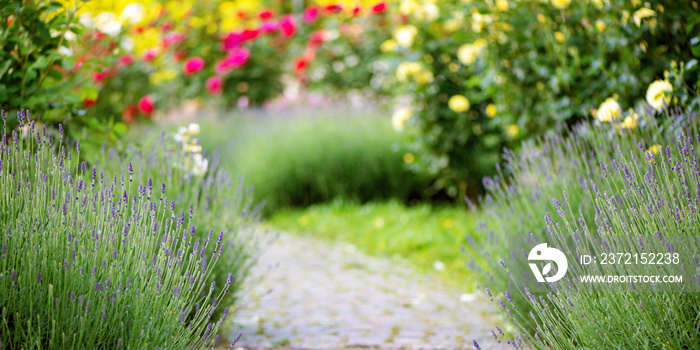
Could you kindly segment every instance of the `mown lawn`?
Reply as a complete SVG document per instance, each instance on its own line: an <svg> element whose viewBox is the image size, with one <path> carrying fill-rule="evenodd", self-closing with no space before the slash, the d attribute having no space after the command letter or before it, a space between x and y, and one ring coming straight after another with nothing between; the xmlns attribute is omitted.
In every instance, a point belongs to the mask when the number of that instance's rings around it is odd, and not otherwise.
<svg viewBox="0 0 700 350"><path fill-rule="evenodd" d="M474 286L460 248L464 242L464 236L476 223L476 217L464 208L452 207L435 207L425 204L409 207L396 202L373 203L359 204L340 201L312 206L306 209L286 210L278 211L268 220L268 225L272 228L296 234L311 234L320 238L349 243L354 245L360 250L371 255L405 259L420 271L432 274L442 281L466 291L471 292Z"/></svg>

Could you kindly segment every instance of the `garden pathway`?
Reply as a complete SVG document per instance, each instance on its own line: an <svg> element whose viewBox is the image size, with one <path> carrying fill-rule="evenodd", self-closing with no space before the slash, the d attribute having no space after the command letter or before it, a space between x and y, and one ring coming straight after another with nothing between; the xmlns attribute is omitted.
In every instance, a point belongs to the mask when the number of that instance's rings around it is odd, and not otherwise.
<svg viewBox="0 0 700 350"><path fill-rule="evenodd" d="M264 277L247 290L234 319L231 334L244 333L236 347L251 349L278 347L300 349L377 348L384 349L471 349L475 338L484 349L496 348L490 331L494 327L489 315L493 305L479 298L443 286L420 275L403 264L362 254L352 245L320 241L307 236L280 235L262 257L252 276L253 280Z"/></svg>

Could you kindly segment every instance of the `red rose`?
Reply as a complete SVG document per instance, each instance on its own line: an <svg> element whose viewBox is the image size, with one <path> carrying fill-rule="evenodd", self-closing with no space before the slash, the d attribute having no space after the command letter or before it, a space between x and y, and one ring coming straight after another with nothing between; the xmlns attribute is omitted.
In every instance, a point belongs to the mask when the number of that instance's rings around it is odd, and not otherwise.
<svg viewBox="0 0 700 350"><path fill-rule="evenodd" d="M149 95L145 95L139 100L138 105L138 110L142 113L148 116L149 115L155 110L155 104L151 96Z"/></svg>
<svg viewBox="0 0 700 350"><path fill-rule="evenodd" d="M341 11L342 11L343 8L342 5L338 4L330 4L325 7L325 10L330 13L337 13Z"/></svg>
<svg viewBox="0 0 700 350"><path fill-rule="evenodd" d="M262 19L267 19L273 17L273 11L268 9L265 9L259 13L259 18Z"/></svg>
<svg viewBox="0 0 700 350"><path fill-rule="evenodd" d="M87 98L83 101L83 105L85 108L89 108L95 105L97 101L96 100L96 99Z"/></svg>
<svg viewBox="0 0 700 350"><path fill-rule="evenodd" d="M178 62L182 61L185 58L186 54L185 52L181 51L176 51L174 55L174 59Z"/></svg>
<svg viewBox="0 0 700 350"><path fill-rule="evenodd" d="M306 57L302 56L297 58L294 62L294 70L299 73L299 72L303 72L307 67L309 63Z"/></svg>
<svg viewBox="0 0 700 350"><path fill-rule="evenodd" d="M8 16L7 22L7 26L9 27L14 23L15 19L15 15L12 15Z"/></svg>
<svg viewBox="0 0 700 350"><path fill-rule="evenodd" d="M122 115L122 120L127 124L131 124L135 119L135 115L137 110L136 106L132 104L128 106L123 110Z"/></svg>
<svg viewBox="0 0 700 350"><path fill-rule="evenodd" d="M372 7L372 11L375 13L381 13L385 11L386 9L386 2L383 1L377 4Z"/></svg>
<svg viewBox="0 0 700 350"><path fill-rule="evenodd" d="M213 76L209 78L208 78L205 84L205 86L208 92L213 95L220 95L222 92L223 85L223 81L221 77L217 76Z"/></svg>
<svg viewBox="0 0 700 350"><path fill-rule="evenodd" d="M244 42L247 41L255 39L258 35L259 34L259 30L255 29L245 29L242 33L242 38Z"/></svg>
<svg viewBox="0 0 700 350"><path fill-rule="evenodd" d="M198 57L193 57L186 60L183 66L183 70L186 76L187 75L191 75L196 73L200 71L204 68L205 64L205 62L202 58Z"/></svg>
<svg viewBox="0 0 700 350"><path fill-rule="evenodd" d="M360 5L357 5L354 9L353 7L353 12L352 10L353 16L357 16L361 10L361 9Z"/></svg>

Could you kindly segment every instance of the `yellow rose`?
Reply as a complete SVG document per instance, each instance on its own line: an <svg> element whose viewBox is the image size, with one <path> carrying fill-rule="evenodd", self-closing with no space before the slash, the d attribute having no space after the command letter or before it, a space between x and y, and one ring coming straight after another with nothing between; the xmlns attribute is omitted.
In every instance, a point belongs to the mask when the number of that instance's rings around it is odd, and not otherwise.
<svg viewBox="0 0 700 350"><path fill-rule="evenodd" d="M495 5L496 5L496 9L501 12L507 11L509 8L509 4L507 0L496 0Z"/></svg>
<svg viewBox="0 0 700 350"><path fill-rule="evenodd" d="M656 110L660 110L666 106L670 103L670 94L673 90L672 85L668 82L664 80L657 80L649 85L646 95L646 99L649 105Z"/></svg>
<svg viewBox="0 0 700 350"><path fill-rule="evenodd" d="M470 104L467 98L461 95L454 95L449 99L448 104L449 108L458 113L460 113L466 111L470 108Z"/></svg>
<svg viewBox="0 0 700 350"><path fill-rule="evenodd" d="M486 108L486 115L491 118L495 116L497 113L497 107L493 104L489 104Z"/></svg>
<svg viewBox="0 0 700 350"><path fill-rule="evenodd" d="M649 153L654 155L658 154L661 150L661 145L657 144L653 145L646 151Z"/></svg>
<svg viewBox="0 0 700 350"><path fill-rule="evenodd" d="M551 0L552 5L556 8L560 9L564 9L568 7L571 2L571 0Z"/></svg>
<svg viewBox="0 0 700 350"><path fill-rule="evenodd" d="M417 35L418 31L416 27L412 25L404 25L399 27L395 30L393 35L396 42L401 46L408 47L412 46L414 40L416 35Z"/></svg>
<svg viewBox="0 0 700 350"><path fill-rule="evenodd" d="M605 30L606 26L604 22L600 20L597 20L595 24L597 29L602 32L603 31Z"/></svg>
<svg viewBox="0 0 700 350"><path fill-rule="evenodd" d="M381 52L385 53L393 51L396 48L397 44L393 39L388 39L381 44L380 47Z"/></svg>
<svg viewBox="0 0 700 350"><path fill-rule="evenodd" d="M641 26L641 22L643 19L651 17L656 16L656 12L654 10L647 8L642 8L634 12L632 16L635 23L639 28Z"/></svg>
<svg viewBox="0 0 700 350"><path fill-rule="evenodd" d="M511 124L507 126L505 131L507 135L511 138L514 138L518 136L519 132L519 128L518 126L514 124Z"/></svg>
<svg viewBox="0 0 700 350"><path fill-rule="evenodd" d="M610 122L614 119L617 119L621 116L622 112L620 105L612 98L608 98L601 104L596 113L595 116L598 121L605 123Z"/></svg>
<svg viewBox="0 0 700 350"><path fill-rule="evenodd" d="M402 62L397 66L396 73L397 79L401 82L407 82L408 78L416 75L422 70L422 64L418 62Z"/></svg>
<svg viewBox="0 0 700 350"><path fill-rule="evenodd" d="M639 125L638 116L635 112L631 112L623 121L620 125L621 128L629 129L633 129L637 127Z"/></svg>
<svg viewBox="0 0 700 350"><path fill-rule="evenodd" d="M556 31L554 34L555 40L560 43L563 43L565 39L563 33Z"/></svg>
<svg viewBox="0 0 700 350"><path fill-rule="evenodd" d="M395 112L392 117L392 124L394 129L398 131L403 130L404 123L411 117L411 110L408 108L404 107L395 111Z"/></svg>
<svg viewBox="0 0 700 350"><path fill-rule="evenodd" d="M474 63L483 49L486 45L486 41L484 39L480 39L470 44L465 44L459 47L457 52L458 60L465 65L470 65Z"/></svg>

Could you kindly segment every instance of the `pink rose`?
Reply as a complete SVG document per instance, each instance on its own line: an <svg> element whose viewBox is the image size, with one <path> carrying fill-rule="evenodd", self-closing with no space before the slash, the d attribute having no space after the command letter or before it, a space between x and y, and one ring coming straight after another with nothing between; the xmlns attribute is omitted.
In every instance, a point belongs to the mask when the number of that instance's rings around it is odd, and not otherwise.
<svg viewBox="0 0 700 350"><path fill-rule="evenodd" d="M223 81L221 77L215 75L207 79L205 86L208 92L213 95L220 95L222 92L223 85Z"/></svg>
<svg viewBox="0 0 700 350"><path fill-rule="evenodd" d="M295 21L293 17L289 15L286 15L282 17L281 22L281 28L283 33L285 37L290 37L294 34L296 29L296 25Z"/></svg>
<svg viewBox="0 0 700 350"><path fill-rule="evenodd" d="M303 21L308 24L310 24L314 22L318 19L319 13L318 8L316 7L310 6L304 11L303 16Z"/></svg>
<svg viewBox="0 0 700 350"><path fill-rule="evenodd" d="M230 33L226 35L222 42L222 48L224 51L239 47L240 45L244 40L243 41L243 36L241 33L237 32L230 32Z"/></svg>
<svg viewBox="0 0 700 350"><path fill-rule="evenodd" d="M186 76L187 75L191 75L196 73L200 71L204 68L205 64L205 62L202 58L198 57L193 57L186 60L183 66L183 70Z"/></svg>
<svg viewBox="0 0 700 350"><path fill-rule="evenodd" d="M264 33L271 33L277 31L279 28L279 24L277 21L273 20L267 20L262 23L260 27L260 31Z"/></svg>
<svg viewBox="0 0 700 350"><path fill-rule="evenodd" d="M150 48L152 49L149 49L144 52L143 59L148 62L149 62L156 58L158 53L157 54L157 50L154 48Z"/></svg>
<svg viewBox="0 0 700 350"><path fill-rule="evenodd" d="M249 60L250 56L250 51L246 48L240 48L229 51L228 55L222 60L218 61L215 65L215 69L217 74L221 75L225 74L230 70L244 65Z"/></svg>

